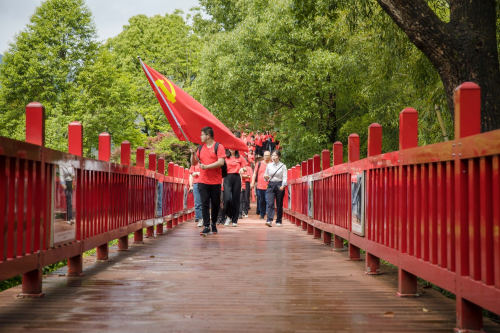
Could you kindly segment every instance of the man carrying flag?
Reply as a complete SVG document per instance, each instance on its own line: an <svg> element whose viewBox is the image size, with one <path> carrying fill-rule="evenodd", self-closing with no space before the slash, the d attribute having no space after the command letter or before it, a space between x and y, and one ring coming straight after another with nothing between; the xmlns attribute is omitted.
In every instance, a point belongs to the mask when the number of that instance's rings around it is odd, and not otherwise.
<svg viewBox="0 0 500 333"><path fill-rule="evenodd" d="M220 205L220 199L222 176L222 168L226 156L224 147L220 144L214 141L214 130L210 127L204 127L201 131L201 141L203 145L196 150L190 147L191 155L191 165L196 166L199 161L201 170L198 182L198 187L201 199L202 213L204 228L200 235L217 234L216 223ZM212 207L211 214L211 222L210 219L210 202Z"/></svg>

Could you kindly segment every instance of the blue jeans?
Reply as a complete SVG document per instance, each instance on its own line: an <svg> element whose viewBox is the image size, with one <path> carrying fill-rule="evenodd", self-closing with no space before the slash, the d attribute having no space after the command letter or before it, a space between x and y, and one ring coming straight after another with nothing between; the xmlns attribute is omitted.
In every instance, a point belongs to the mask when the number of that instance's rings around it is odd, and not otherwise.
<svg viewBox="0 0 500 333"><path fill-rule="evenodd" d="M267 197L267 195L266 190L257 189L258 197L258 201L260 216L263 217L266 215Z"/></svg>
<svg viewBox="0 0 500 333"><path fill-rule="evenodd" d="M200 192L199 194L198 184L196 183L194 184L193 185L193 192L195 204L195 219L202 219L201 199Z"/></svg>

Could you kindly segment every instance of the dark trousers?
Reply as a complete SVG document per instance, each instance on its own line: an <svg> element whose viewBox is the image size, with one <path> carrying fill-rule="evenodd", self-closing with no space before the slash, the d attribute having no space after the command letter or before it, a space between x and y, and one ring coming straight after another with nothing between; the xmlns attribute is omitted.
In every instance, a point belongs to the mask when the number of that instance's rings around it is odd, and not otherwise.
<svg viewBox="0 0 500 333"><path fill-rule="evenodd" d="M244 215L248 214L249 207L250 191L250 187L249 182L245 182L246 186L245 190L242 190L241 193L240 202L239 215L246 214Z"/></svg>
<svg viewBox="0 0 500 333"><path fill-rule="evenodd" d="M264 217L266 213L266 190L257 189L258 195L258 200L259 212L261 217Z"/></svg>
<svg viewBox="0 0 500 333"><path fill-rule="evenodd" d="M226 212L226 216L230 217L233 223L237 223L240 206L241 184L241 178L239 174L228 174L224 179L224 205Z"/></svg>
<svg viewBox="0 0 500 333"><path fill-rule="evenodd" d="M205 227L210 227L210 216L212 223L216 223L220 205L220 199L221 185L219 184L212 185L208 184L198 183L198 189L200 194L201 200L201 205L203 221ZM210 201L212 208L210 215Z"/></svg>
<svg viewBox="0 0 500 333"><path fill-rule="evenodd" d="M263 155L263 151L264 151L262 146L256 146L256 155L264 156Z"/></svg>
<svg viewBox="0 0 500 333"><path fill-rule="evenodd" d="M275 210L275 198L276 200L276 206L277 210L276 223L282 223L283 207L283 202L285 190L281 191L280 188L282 186L282 182L270 182L267 191L267 221L273 221Z"/></svg>
<svg viewBox="0 0 500 333"><path fill-rule="evenodd" d="M66 219L67 221L71 221L73 219L72 212L72 196L73 192L72 187L72 182L67 181L66 184L65 194L67 211Z"/></svg>

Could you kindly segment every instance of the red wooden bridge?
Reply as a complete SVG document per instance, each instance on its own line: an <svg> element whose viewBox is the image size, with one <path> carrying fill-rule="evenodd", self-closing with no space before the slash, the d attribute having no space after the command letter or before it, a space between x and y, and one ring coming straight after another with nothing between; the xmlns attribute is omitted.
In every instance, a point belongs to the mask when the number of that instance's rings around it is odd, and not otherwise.
<svg viewBox="0 0 500 333"><path fill-rule="evenodd" d="M465 83L456 90L455 140L418 148L418 113L411 108L400 112L400 150L382 154L382 126L373 123L368 130L368 157L359 159L359 135L351 134L348 144L348 163L343 163L343 145L338 142L333 145L333 167L328 149L289 170L289 185L284 203L286 222L283 228L267 228L254 218L243 220L238 228L223 228L218 235L200 237L193 222L193 197L187 191L187 171L173 164L150 155L147 171L143 147L136 150L136 166L130 166L131 144L123 141L120 164L110 162L111 140L106 132L99 136L99 160L83 158L83 127L77 122L70 123L68 154L44 147L44 108L38 103L28 104L26 112L26 143L0 137L0 281L23 274L23 285L0 293L0 331L170 331L372 331L377 332L500 331L500 326L483 317L483 310L500 315L500 130L480 134L480 88L472 83ZM455 294L455 300L446 298L436 291L425 287L417 277ZM68 266L44 276L42 267L68 259ZM73 174L73 185L62 191L63 172ZM68 223L68 209L74 210L74 223ZM84 252L96 248L96 254L84 257ZM134 233L133 244L129 245L129 233ZM116 239L118 244L110 247L109 242Z"/></svg>

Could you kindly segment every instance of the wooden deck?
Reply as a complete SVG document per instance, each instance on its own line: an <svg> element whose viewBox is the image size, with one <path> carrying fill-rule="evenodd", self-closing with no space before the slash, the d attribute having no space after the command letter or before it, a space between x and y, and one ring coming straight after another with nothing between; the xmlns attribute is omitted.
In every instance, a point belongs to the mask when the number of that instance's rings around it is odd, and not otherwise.
<svg viewBox="0 0 500 333"><path fill-rule="evenodd" d="M201 237L194 222L184 223L166 235L146 240L144 245L131 245L129 252L119 252L111 248L109 262L95 263L95 257L85 258L84 278L66 278L64 268L44 279L44 299L14 299L21 292L18 287L0 293L0 332L57 331L120 332L327 332L452 332L455 322L455 303L433 290L419 287L420 299L403 299L395 296L397 289L397 271L383 265L384 276L364 276L364 262L346 262L347 253L332 252L330 248L286 220L282 228L264 226L263 222L253 217L239 221L239 228L220 227L218 235ZM489 332L500 332L500 326L485 320L484 331Z"/></svg>

